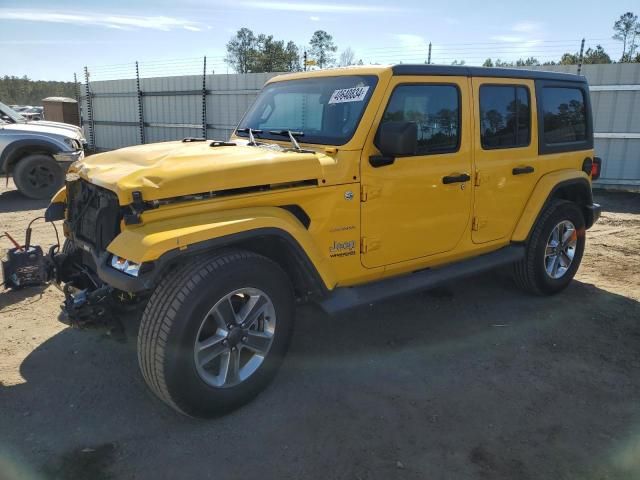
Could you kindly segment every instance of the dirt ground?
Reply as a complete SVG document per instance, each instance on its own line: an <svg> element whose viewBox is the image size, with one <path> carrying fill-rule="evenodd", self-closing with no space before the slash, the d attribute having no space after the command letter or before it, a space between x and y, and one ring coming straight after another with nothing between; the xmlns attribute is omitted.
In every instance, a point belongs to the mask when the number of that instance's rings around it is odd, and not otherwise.
<svg viewBox="0 0 640 480"><path fill-rule="evenodd" d="M504 271L475 277L442 288L328 318L312 307L300 307L290 354L274 383L252 403L230 415L209 422L180 417L150 395L138 371L134 337L118 342L101 331L75 331L56 321L62 296L54 287L0 293L0 479L37 478L78 479L136 478L401 479L640 479L640 195L600 193L596 196L605 209L602 220L588 233L586 254L576 280L564 293L540 299L519 292ZM30 219L42 213L45 203L27 200L11 189L0 189L0 229L20 234ZM33 239L46 245L55 239L50 225L37 224Z"/></svg>

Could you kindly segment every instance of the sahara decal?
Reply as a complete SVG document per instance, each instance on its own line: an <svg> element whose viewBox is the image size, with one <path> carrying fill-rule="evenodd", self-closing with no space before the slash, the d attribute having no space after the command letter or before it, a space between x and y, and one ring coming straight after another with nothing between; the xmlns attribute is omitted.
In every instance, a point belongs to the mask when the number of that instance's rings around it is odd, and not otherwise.
<svg viewBox="0 0 640 480"><path fill-rule="evenodd" d="M333 233L334 232L342 231L355 230L355 225L348 225L346 226L337 226L330 229L329 232Z"/></svg>

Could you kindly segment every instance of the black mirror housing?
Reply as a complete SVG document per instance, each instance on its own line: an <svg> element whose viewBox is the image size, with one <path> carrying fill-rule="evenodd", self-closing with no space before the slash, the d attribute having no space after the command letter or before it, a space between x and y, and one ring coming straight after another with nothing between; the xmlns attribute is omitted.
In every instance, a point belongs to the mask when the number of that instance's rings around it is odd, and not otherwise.
<svg viewBox="0 0 640 480"><path fill-rule="evenodd" d="M383 155L393 157L408 156L415 155L417 148L417 125L415 122L395 121L381 123L376 144L376 145Z"/></svg>

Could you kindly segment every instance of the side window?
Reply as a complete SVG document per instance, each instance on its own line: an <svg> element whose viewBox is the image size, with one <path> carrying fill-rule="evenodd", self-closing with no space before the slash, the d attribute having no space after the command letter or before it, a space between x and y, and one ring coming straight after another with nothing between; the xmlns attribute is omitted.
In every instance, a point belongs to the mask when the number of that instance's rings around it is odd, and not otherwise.
<svg viewBox="0 0 640 480"><path fill-rule="evenodd" d="M587 125L584 94L581 89L560 87L544 87L542 93L542 102L544 133L544 142L548 145L576 142L583 142L587 140Z"/></svg>
<svg viewBox="0 0 640 480"><path fill-rule="evenodd" d="M454 152L458 150L460 135L460 97L458 88L453 85L401 85L395 89L384 113L381 123L392 121L407 121L416 123L418 132L418 144L417 155Z"/></svg>
<svg viewBox="0 0 640 480"><path fill-rule="evenodd" d="M481 144L484 149L511 148L527 146L530 142L531 122L529 91L527 87L506 85L481 85L479 103L480 109Z"/></svg>

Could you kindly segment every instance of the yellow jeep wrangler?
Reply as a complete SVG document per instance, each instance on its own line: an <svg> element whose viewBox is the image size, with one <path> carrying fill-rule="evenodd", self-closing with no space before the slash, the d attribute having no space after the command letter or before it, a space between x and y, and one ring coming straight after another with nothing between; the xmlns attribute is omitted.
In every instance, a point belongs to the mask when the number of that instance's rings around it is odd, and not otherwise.
<svg viewBox="0 0 640 480"><path fill-rule="evenodd" d="M113 316L117 308L139 307L143 311L138 336L138 354L141 371L151 390L170 407L190 416L209 417L242 405L259 393L275 374L284 357L291 336L296 301L313 301L331 313L422 289L501 265L511 264L517 284L536 294L553 294L565 288L578 270L585 246L585 232L600 216L600 207L592 201L591 180L599 174L600 160L593 155L593 131L588 86L584 77L539 71L424 65L399 65L345 68L281 75L269 81L228 141L193 139L137 146L92 156L72 165L65 187L53 199L47 211L47 220L64 220L65 247L53 257L57 282L64 284L66 314L73 324Z"/></svg>

